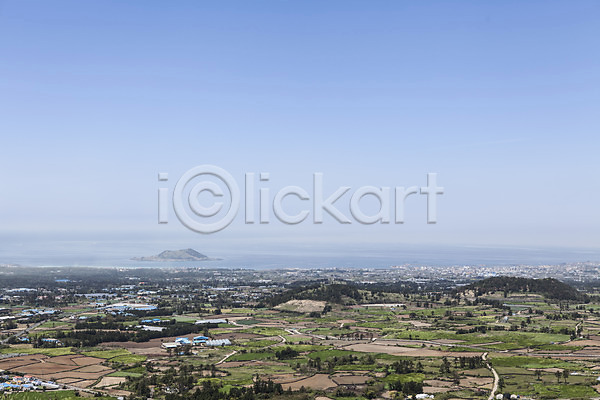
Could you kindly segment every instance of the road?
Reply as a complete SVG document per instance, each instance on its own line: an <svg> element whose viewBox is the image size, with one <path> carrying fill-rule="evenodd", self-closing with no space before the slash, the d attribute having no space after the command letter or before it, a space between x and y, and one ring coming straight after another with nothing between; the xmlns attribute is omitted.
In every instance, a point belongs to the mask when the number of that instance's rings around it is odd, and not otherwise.
<svg viewBox="0 0 600 400"><path fill-rule="evenodd" d="M487 352L482 355L482 359L486 362L487 368L493 373L494 377L494 381L493 385L492 390L488 398L488 400L494 400L496 393L498 390L499 380L499 376L497 372L488 361L487 358L488 353Z"/></svg>
<svg viewBox="0 0 600 400"><path fill-rule="evenodd" d="M237 353L237 351L234 351L228 354L222 359L215 364L216 365L222 364L223 363L229 358Z"/></svg>
<svg viewBox="0 0 600 400"><path fill-rule="evenodd" d="M12 335L1 341L0 340L0 344L6 344L11 337L20 336L21 336L36 328L48 320L44 320L39 322L38 322Z"/></svg>

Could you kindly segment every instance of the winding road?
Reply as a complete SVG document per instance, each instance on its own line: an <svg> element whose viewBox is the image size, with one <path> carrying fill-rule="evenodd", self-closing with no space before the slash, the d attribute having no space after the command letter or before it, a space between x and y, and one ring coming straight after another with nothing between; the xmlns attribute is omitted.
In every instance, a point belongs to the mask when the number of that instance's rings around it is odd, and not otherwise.
<svg viewBox="0 0 600 400"><path fill-rule="evenodd" d="M482 355L483 362L484 361L485 361L488 369L493 373L494 377L494 381L493 385L492 390L488 398L488 400L493 400L498 390L499 380L499 376L497 372L492 366L487 359L488 352L487 354L487 352Z"/></svg>

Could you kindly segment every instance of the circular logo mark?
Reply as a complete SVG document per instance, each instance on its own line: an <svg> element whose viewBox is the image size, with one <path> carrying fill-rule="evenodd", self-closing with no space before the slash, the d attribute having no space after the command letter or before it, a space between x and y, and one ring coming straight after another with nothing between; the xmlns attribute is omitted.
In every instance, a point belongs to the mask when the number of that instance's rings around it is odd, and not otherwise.
<svg viewBox="0 0 600 400"><path fill-rule="evenodd" d="M216 232L221 230L228 226L233 220L237 214L240 202L240 195L239 188L234 178L225 170L219 167L211 165L202 165L193 168L185 172L178 181L174 189L173 198L173 205L176 215L183 225L194 231L207 234ZM230 196L230 201L229 208L223 217L217 221L207 223L203 223L198 220L198 217L207 218L216 216L224 207L224 203L217 201L211 207L207 207L201 204L198 198L201 193L205 191L209 192L215 197L223 197L224 193L220 186L212 181L201 181L195 184L189 192L186 199L184 199L186 186L197 177L203 175L211 175L222 181L228 189ZM185 205L186 202L192 213L190 213Z"/></svg>

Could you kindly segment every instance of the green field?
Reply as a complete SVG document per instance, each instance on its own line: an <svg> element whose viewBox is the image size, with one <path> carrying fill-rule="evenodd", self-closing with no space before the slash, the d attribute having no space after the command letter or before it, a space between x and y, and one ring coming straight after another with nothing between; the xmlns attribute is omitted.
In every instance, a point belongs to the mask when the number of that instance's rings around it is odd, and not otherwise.
<svg viewBox="0 0 600 400"><path fill-rule="evenodd" d="M35 348L29 347L15 346L8 348L0 349L1 354L13 353L32 354L43 354L49 356L56 356L74 354L71 347L44 348ZM29 346L28 344L24 346Z"/></svg>

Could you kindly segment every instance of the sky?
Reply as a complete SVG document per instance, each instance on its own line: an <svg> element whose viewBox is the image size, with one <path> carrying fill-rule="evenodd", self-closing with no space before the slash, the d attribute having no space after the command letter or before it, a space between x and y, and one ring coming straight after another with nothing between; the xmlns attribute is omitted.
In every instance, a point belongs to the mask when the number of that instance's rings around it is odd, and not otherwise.
<svg viewBox="0 0 600 400"><path fill-rule="evenodd" d="M206 253L273 251L279 249L300 252L318 248L339 253L359 247L366 252L408 246L579 248L600 251L599 171L600 57L598 50L600 2L592 1L413 2L407 1L255 1L208 2L188 1L5 1L0 1L0 239L0 259L9 246L13 254L36 252L40 243L59 243L74 249L90 243L145 245L148 250L191 246ZM359 187L427 186L427 173L435 173L444 193L437 196L437 224L427 224L426 195L412 195L405 200L405 224L341 224L326 214L322 224L312 224L312 213L302 224L285 225L270 211L270 224L244 224L244 204L231 224L219 232L204 235L185 228L168 204L168 224L157 224L158 188L166 188L171 196L178 178L193 167L212 164L229 172L243 191L245 173L256 173L256 189L269 188L271 199L279 189L291 185L305 188L312 198L313 173L323 173L326 196L341 186L352 187L337 205L349 218L350 195ZM288 196L285 203L290 214L310 207L311 202ZM379 208L374 196L365 196L361 204L368 213ZM208 207L215 199L204 190L198 201ZM169 181L158 182L158 172L168 172ZM260 172L269 172L269 181L258 181ZM20 243L17 251L9 243Z"/></svg>

